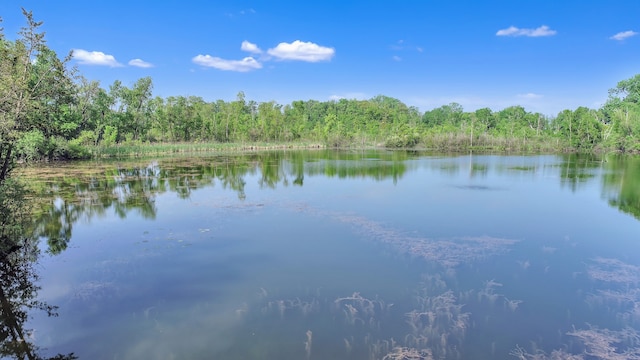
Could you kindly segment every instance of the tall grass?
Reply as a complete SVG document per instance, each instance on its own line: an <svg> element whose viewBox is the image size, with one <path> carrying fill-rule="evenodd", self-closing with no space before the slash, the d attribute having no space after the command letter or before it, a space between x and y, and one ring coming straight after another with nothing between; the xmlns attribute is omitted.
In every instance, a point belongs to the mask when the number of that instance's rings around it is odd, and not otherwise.
<svg viewBox="0 0 640 360"><path fill-rule="evenodd" d="M313 149L333 147L342 148L366 148L385 147L381 144L376 144L371 141L364 141L360 143L356 141L344 144L338 144L307 141L272 143L267 142L247 143L231 143L209 142L187 143L154 143L128 142L106 146L97 146L88 148L94 158L108 158L141 157L187 153L224 152L235 152L286 149ZM439 133L424 135L416 146L407 146L413 148L442 151L464 151L473 150L510 152L514 151L539 152L562 152L566 150L561 144L550 139L530 139L499 137L483 134L475 136L471 142L469 135L459 133Z"/></svg>
<svg viewBox="0 0 640 360"><path fill-rule="evenodd" d="M325 148L324 144L308 142L284 143L212 143L124 143L107 146L97 146L90 149L95 158L141 157L155 155L163 155L185 153L238 151L253 151L283 149L296 149Z"/></svg>
<svg viewBox="0 0 640 360"><path fill-rule="evenodd" d="M488 134L482 134L474 136L472 140L468 134L458 133L437 133L426 135L422 140L421 145L430 150L456 151L476 150L510 152L514 151L521 152L563 152L565 149L562 144L549 138L514 138L493 136Z"/></svg>

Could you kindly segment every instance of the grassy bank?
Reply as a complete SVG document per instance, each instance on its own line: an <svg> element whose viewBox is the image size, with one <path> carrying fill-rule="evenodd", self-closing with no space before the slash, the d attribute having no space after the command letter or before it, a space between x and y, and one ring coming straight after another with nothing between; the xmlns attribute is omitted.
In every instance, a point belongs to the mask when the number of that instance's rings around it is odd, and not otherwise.
<svg viewBox="0 0 640 360"><path fill-rule="evenodd" d="M94 158L140 157L186 153L253 151L288 149L311 149L334 148L343 149L347 148L368 149L375 148L425 150L430 151L466 152L471 150L480 151L505 152L550 152L561 153L571 151L562 140L547 137L525 138L518 138L498 137L485 134L478 135L471 138L468 134L456 133L438 133L423 135L420 140L408 146L406 141L391 141L375 142L371 139L360 141L346 137L336 141L327 142L323 141L263 142L214 142L172 143L155 143L127 142L106 146L92 146L87 148L89 154Z"/></svg>
<svg viewBox="0 0 640 360"><path fill-rule="evenodd" d="M267 150L290 149L312 149L325 148L325 145L319 143L305 142L297 142L293 143L158 143L118 144L110 146L102 146L90 147L89 151L94 158L144 157L144 156L176 154L183 153L221 152L232 151L254 151Z"/></svg>

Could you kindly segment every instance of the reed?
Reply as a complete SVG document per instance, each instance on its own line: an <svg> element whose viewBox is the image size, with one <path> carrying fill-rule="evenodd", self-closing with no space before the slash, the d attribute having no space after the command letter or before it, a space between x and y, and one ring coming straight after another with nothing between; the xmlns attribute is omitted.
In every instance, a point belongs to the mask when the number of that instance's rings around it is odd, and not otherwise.
<svg viewBox="0 0 640 360"><path fill-rule="evenodd" d="M440 132L427 135L423 138L421 145L428 149L443 151L467 151L471 150L488 151L515 152L561 152L565 149L554 139L541 137L537 138L528 138L498 136L487 134L482 134L474 136L472 141L467 133L460 132Z"/></svg>
<svg viewBox="0 0 640 360"><path fill-rule="evenodd" d="M97 146L89 149L94 158L116 158L139 157L189 153L218 152L244 152L270 150L305 149L316 149L325 148L325 146L319 143L307 142L283 143L221 143L215 142L193 143L158 143L127 142L108 146Z"/></svg>
<svg viewBox="0 0 640 360"><path fill-rule="evenodd" d="M293 299L282 299L269 301L261 310L264 315L276 313L282 319L289 315L294 316L301 315L305 317L313 313L320 311L320 302L315 298L309 301L305 301L298 298Z"/></svg>

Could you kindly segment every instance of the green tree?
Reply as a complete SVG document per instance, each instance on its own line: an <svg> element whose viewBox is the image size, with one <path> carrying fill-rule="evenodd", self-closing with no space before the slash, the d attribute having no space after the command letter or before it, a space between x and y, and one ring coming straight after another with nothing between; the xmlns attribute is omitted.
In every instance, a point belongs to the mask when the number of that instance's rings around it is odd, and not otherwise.
<svg viewBox="0 0 640 360"><path fill-rule="evenodd" d="M616 87L609 90L609 94L610 98L618 98L627 103L640 103L640 73L631 78L618 82Z"/></svg>
<svg viewBox="0 0 640 360"><path fill-rule="evenodd" d="M50 122L64 109L64 105L71 104L72 75L65 65L70 59L70 55L63 60L59 60L53 51L46 46L43 33L38 31L42 23L35 21L31 12L22 9L27 25L20 30L18 39L11 41L7 40L0 28L0 184L8 178L15 159L16 144L24 132L37 129L47 136L56 135L59 130Z"/></svg>
<svg viewBox="0 0 640 360"><path fill-rule="evenodd" d="M260 103L258 106L258 121L259 137L268 141L279 141L284 140L286 130L281 107L283 107L273 101Z"/></svg>
<svg viewBox="0 0 640 360"><path fill-rule="evenodd" d="M618 82L615 88L609 90L609 98L602 109L604 128L605 130L603 136L605 140L605 145L616 150L623 151L640 151L640 74L629 79Z"/></svg>
<svg viewBox="0 0 640 360"><path fill-rule="evenodd" d="M151 77L144 77L135 82L131 89L124 87L120 88L123 106L127 121L125 124L122 124L126 131L133 140L138 140L142 134L146 134L149 125L150 125L152 93L153 86Z"/></svg>
<svg viewBox="0 0 640 360"><path fill-rule="evenodd" d="M573 128L575 126L574 122L574 115L572 111L567 109L560 112L557 116L553 121L553 127L562 140L569 144L573 142L572 140Z"/></svg>
<svg viewBox="0 0 640 360"><path fill-rule="evenodd" d="M226 142L237 140L240 138L238 132L244 133L248 130L247 121L251 115L246 101L244 92L240 91L238 93L235 101L231 102L230 107L230 113L227 114L225 126L225 140Z"/></svg>
<svg viewBox="0 0 640 360"><path fill-rule="evenodd" d="M464 111L461 105L457 103L452 103L432 110L424 113L422 117L422 122L426 125L432 127L436 126L441 126L447 124L454 125L452 126L457 127L462 120Z"/></svg>

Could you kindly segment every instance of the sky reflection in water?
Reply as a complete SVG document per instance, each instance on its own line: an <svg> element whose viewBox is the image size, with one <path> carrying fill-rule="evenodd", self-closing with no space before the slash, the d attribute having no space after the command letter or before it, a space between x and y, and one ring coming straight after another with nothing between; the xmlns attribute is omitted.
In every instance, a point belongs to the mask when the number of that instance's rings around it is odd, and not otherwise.
<svg viewBox="0 0 640 360"><path fill-rule="evenodd" d="M198 358L251 359L422 359L565 358L639 359L640 281L638 250L640 195L640 162L634 158L557 156L441 156L400 152L317 152L249 154L221 157L178 158L132 163L107 164L27 171L25 176L38 176L41 191L57 198L44 212L39 232L48 238L52 255L41 258L42 276L40 298L60 307L58 319L36 315L31 323L37 344L53 354L74 352L82 359Z"/></svg>

